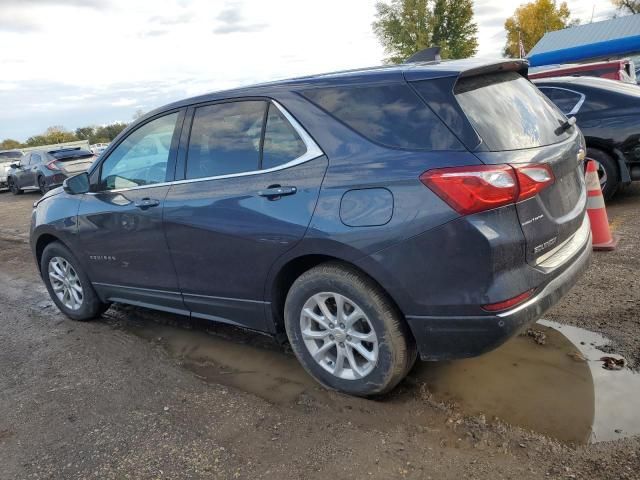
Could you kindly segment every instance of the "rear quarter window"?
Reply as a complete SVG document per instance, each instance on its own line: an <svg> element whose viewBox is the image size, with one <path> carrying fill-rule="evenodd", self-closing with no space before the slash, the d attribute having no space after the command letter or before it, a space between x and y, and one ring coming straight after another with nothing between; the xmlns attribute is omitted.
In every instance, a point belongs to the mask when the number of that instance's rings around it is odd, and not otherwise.
<svg viewBox="0 0 640 480"><path fill-rule="evenodd" d="M390 85L320 88L307 90L302 93L305 97L366 138L376 143L395 148L422 150L463 150L462 145L447 127L413 91L406 83Z"/></svg>
<svg viewBox="0 0 640 480"><path fill-rule="evenodd" d="M565 140L573 133L573 128L559 133L558 128L566 119L559 109L528 81L516 72L502 72L470 77L464 77L458 80L454 89L455 97L473 126L489 150L494 151L516 150L550 145Z"/></svg>

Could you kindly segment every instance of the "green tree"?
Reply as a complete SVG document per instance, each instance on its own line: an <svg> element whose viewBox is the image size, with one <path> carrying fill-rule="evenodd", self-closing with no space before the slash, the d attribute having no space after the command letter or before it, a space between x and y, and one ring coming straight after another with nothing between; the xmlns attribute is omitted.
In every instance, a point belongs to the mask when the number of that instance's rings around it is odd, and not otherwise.
<svg viewBox="0 0 640 480"><path fill-rule="evenodd" d="M441 53L442 58L467 58L476 54L478 45L477 36L478 26L473 20L473 5L472 0L435 0L433 11L433 32L431 44L443 47Z"/></svg>
<svg viewBox="0 0 640 480"><path fill-rule="evenodd" d="M611 0L615 7L620 11L624 13L636 14L640 13L640 0Z"/></svg>
<svg viewBox="0 0 640 480"><path fill-rule="evenodd" d="M563 29L576 23L569 20L570 12L566 2L562 2L559 7L554 0L535 0L517 8L512 16L505 21L505 29L507 33L507 41L504 50L505 57L520 58L519 45L519 39L523 44L525 52L529 52L542 37L548 32Z"/></svg>
<svg viewBox="0 0 640 480"><path fill-rule="evenodd" d="M38 146L47 145L48 144L47 139L45 136L41 135L30 136L26 141L25 144L28 147L34 147Z"/></svg>
<svg viewBox="0 0 640 480"><path fill-rule="evenodd" d="M377 18L373 25L373 30L389 55L386 61L394 63L401 62L414 53L430 46L441 46L441 58L464 58L474 55L477 50L477 25L473 21L473 7L472 0L391 0L390 3L380 2L376 4Z"/></svg>
<svg viewBox="0 0 640 480"><path fill-rule="evenodd" d="M55 144L77 140L76 135L72 132L70 132L60 125L48 127L44 134L48 144Z"/></svg>
<svg viewBox="0 0 640 480"><path fill-rule="evenodd" d="M0 150L8 150L20 148L22 145L19 141L12 139L6 139L1 142L0 143Z"/></svg>
<svg viewBox="0 0 640 480"><path fill-rule="evenodd" d="M96 128L92 126L88 126L86 127L80 127L75 130L75 134L78 139L83 140L87 140L91 143L95 143L91 141L93 136L94 136Z"/></svg>
<svg viewBox="0 0 640 480"><path fill-rule="evenodd" d="M373 24L373 29L389 56L386 61L393 63L400 63L415 52L431 46L432 26L432 12L428 6L428 0L392 0L390 4L380 2L376 3L377 19Z"/></svg>

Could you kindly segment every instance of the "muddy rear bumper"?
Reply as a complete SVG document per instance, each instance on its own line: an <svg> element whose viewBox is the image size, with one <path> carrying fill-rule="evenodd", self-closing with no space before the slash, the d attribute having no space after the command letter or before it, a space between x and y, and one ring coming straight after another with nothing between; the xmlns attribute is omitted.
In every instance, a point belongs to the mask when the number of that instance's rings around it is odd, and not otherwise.
<svg viewBox="0 0 640 480"><path fill-rule="evenodd" d="M535 296L525 303L511 310L499 314L483 316L449 316L445 317L421 316L410 316L406 317L416 341L421 359L425 361L433 361L474 357L498 347L529 324L537 320L569 291L588 267L591 259L591 235L588 240L574 257L569 266L540 289Z"/></svg>

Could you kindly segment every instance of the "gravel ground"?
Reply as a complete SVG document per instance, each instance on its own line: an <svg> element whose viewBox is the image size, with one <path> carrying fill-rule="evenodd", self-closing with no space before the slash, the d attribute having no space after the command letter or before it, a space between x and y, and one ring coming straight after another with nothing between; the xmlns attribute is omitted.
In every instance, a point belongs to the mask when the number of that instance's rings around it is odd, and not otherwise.
<svg viewBox="0 0 640 480"><path fill-rule="evenodd" d="M355 399L320 389L302 373L293 358L263 336L240 335L229 329L181 323L180 318L127 307L114 308L100 321L79 324L66 319L53 308L39 279L25 240L34 193L16 197L0 192L0 418L0 478L330 478L500 479L569 478L640 479L640 441L638 437L589 445L567 444L498 419L501 415L469 413L458 404L444 401L430 390L430 385L411 378L388 396L374 400ZM611 203L608 216L622 240L616 252L595 254L593 266L575 288L547 317L604 334L615 342L613 349L637 364L640 360L638 267L640 238L640 186L634 186ZM206 342L229 357L229 368L214 364L205 347ZM558 407L552 398L540 406L537 415L548 416ZM267 368L275 373L269 378L254 373ZM514 341L533 342L533 337L519 337Z"/></svg>

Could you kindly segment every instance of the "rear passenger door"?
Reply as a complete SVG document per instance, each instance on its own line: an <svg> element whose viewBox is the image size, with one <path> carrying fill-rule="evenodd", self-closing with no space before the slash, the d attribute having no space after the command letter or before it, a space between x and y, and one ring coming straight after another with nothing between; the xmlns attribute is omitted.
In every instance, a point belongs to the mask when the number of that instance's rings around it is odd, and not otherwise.
<svg viewBox="0 0 640 480"><path fill-rule="evenodd" d="M327 165L327 159L302 127L278 104L267 100L251 99L197 106L193 111L192 124L188 144L183 142L183 165L178 164L177 178L181 174L185 180L173 184L166 198L164 217L165 231L185 303L195 317L224 321L265 331L264 292L266 275L276 259L295 245L303 236L311 219Z"/></svg>

